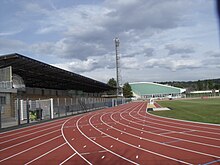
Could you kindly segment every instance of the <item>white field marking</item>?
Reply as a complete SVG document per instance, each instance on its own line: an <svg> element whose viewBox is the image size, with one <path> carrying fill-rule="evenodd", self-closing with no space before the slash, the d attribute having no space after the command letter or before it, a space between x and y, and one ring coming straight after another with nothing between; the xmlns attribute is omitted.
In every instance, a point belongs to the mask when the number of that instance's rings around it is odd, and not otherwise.
<svg viewBox="0 0 220 165"><path fill-rule="evenodd" d="M138 165L137 163L130 160L112 151L108 149L103 146L92 140L79 129L79 130L84 137L85 137L93 143L107 151L125 160L131 163ZM91 120L92 115L89 120L89 122L93 128L98 129L96 127L92 125ZM96 114L92 116L98 115L99 114ZM80 120L82 117L79 119Z"/></svg>
<svg viewBox="0 0 220 165"><path fill-rule="evenodd" d="M69 157L59 164L59 165L63 165L65 163L70 159L76 155L76 153L73 154Z"/></svg>
<svg viewBox="0 0 220 165"><path fill-rule="evenodd" d="M63 132L64 129L63 128L66 122L67 123L71 118L67 120L66 120L63 124L61 128L61 132L63 137L66 142L75 153L77 154L85 161L89 164L92 165L92 163L91 163L80 154L73 146L69 143L64 134L64 130ZM89 115L88 113L87 115Z"/></svg>
<svg viewBox="0 0 220 165"><path fill-rule="evenodd" d="M136 155L136 159L138 159L138 157L140 156Z"/></svg>
<svg viewBox="0 0 220 165"><path fill-rule="evenodd" d="M101 158L102 159L104 159L105 158L104 154Z"/></svg>
<svg viewBox="0 0 220 165"><path fill-rule="evenodd" d="M49 140L45 141L44 142L37 145L31 147L27 149L12 155L1 160L0 159L0 163L11 158L21 154L30 150L37 147L49 142L61 137L62 137L62 135L58 135L60 136L57 136Z"/></svg>
<svg viewBox="0 0 220 165"><path fill-rule="evenodd" d="M74 139L75 138L70 139L73 141Z"/></svg>
<svg viewBox="0 0 220 165"><path fill-rule="evenodd" d="M192 152L198 154L207 156L214 157L219 159L220 157L218 156L205 153L203 153L201 152L188 149L175 146L170 145L168 144L162 143L152 140L144 138L143 138L144 140L149 141L153 143L154 143L158 144L163 145L174 148L187 151L190 152ZM115 118L112 117L114 114L114 112L111 116L111 119L119 124L124 125L122 126L126 126L125 124L123 124L113 119ZM133 134L122 131L123 132L128 135L138 138L140 137ZM104 124L104 121L102 120L103 114L100 119ZM120 131L122 130L115 128L114 128L115 130ZM127 126L128 127L129 127L131 126Z"/></svg>
<svg viewBox="0 0 220 165"><path fill-rule="evenodd" d="M219 124L207 123L198 122L194 121L190 121L178 119L171 118L160 116L156 116L158 115L151 114L147 112L150 116L154 116L158 118L165 118L171 120L184 122L182 123L186 122L187 123L194 123L204 125L211 126L215 126L220 127L220 125ZM200 126L193 126L195 127L199 127L211 129L215 129L220 130L217 128L212 128ZM182 125L186 125L190 126L192 125L184 124L180 124Z"/></svg>
<svg viewBox="0 0 220 165"><path fill-rule="evenodd" d="M219 130L220 128L220 125L218 124L205 123L199 122L190 121L178 119L171 118L159 116L152 114L149 113L149 112L145 112L150 116L154 116L152 117L160 118L158 119L152 118L144 116L139 113L138 114L145 118L148 118L153 120L162 121L162 122L174 124L186 126L195 127L209 129L215 130ZM215 128L207 127L208 126L212 126L219 127L219 128ZM163 119L172 120L170 121L166 121L160 120ZM202 126L195 125L191 125L194 124L201 124ZM174 122L176 121L180 121L182 123ZM192 123L190 124L188 123ZM172 121L173 120L173 123Z"/></svg>
<svg viewBox="0 0 220 165"><path fill-rule="evenodd" d="M100 150L102 151L98 151L99 153L108 152L105 150Z"/></svg>
<svg viewBox="0 0 220 165"><path fill-rule="evenodd" d="M83 148L86 148L86 145L84 145Z"/></svg>
<svg viewBox="0 0 220 165"><path fill-rule="evenodd" d="M112 145L109 147L112 148L114 146Z"/></svg>
<svg viewBox="0 0 220 165"><path fill-rule="evenodd" d="M60 127L60 125L56 125L58 126L55 126L45 129L38 131L27 134L26 134L22 136L21 136L11 139L1 142L0 144L2 144L15 140L25 137L31 135L41 132L51 129L56 127Z"/></svg>
<svg viewBox="0 0 220 165"><path fill-rule="evenodd" d="M168 159L179 162L184 164L188 164L192 165L193 164L180 160L170 157L157 153L146 149L140 147L140 148L136 146L121 140L119 140L112 136L105 133L106 135L113 139L125 144L134 148L139 149L141 150L152 154L155 155ZM97 131L101 132L101 131L97 129ZM103 123L105 124L104 121Z"/></svg>
<svg viewBox="0 0 220 165"><path fill-rule="evenodd" d="M183 141L197 144L202 145L208 146L211 147L220 148L220 146L213 145L199 142L188 140L180 138L178 138L170 136L164 135L165 133L160 133L160 134L150 131L145 131L143 132L149 133L155 135L157 135L169 138L176 139ZM153 128L161 130L166 131L166 133L169 132L176 133L176 131L172 131L160 128L147 125L144 125L144 126L151 128ZM122 116L122 114L119 115L125 120L129 122L131 121L127 119ZM143 126L142 124L140 124L136 122L131 122L138 125ZM141 130L134 127L131 128L139 130ZM192 136L191 134L188 135ZM128 125L127 126L128 128Z"/></svg>
<svg viewBox="0 0 220 165"><path fill-rule="evenodd" d="M28 132L29 131L33 132L34 130L43 128L49 126L62 123L63 122L65 121L63 121L59 122L53 123L55 122L51 123L47 124L49 125L44 125L41 127L34 128L30 130L25 130L14 133L8 134L10 135L4 135L6 136L2 135L1 135L0 139L8 137L22 133ZM26 128L26 129L31 127L41 125L39 124L31 126L30 126L17 129L15 130L19 130L24 129ZM10 130L12 131L2 132L2 134L5 133L13 131L16 131L14 130ZM44 124L46 123L41 123Z"/></svg>
<svg viewBox="0 0 220 165"><path fill-rule="evenodd" d="M56 130L51 132L50 132L36 137L31 139L26 140L19 143L17 143L14 145L1 149L0 152L2 152L3 151L17 146L28 142L42 137L53 133L61 130Z"/></svg>
<svg viewBox="0 0 220 165"><path fill-rule="evenodd" d="M60 145L45 153L40 156L39 156L32 160L24 164L25 165L27 165L39 159L52 152L65 145L67 143L64 143Z"/></svg>
<svg viewBox="0 0 220 165"><path fill-rule="evenodd" d="M197 142L183 139L179 138L172 137L163 135L160 136L162 136L171 138L176 139L182 140L183 141L190 142L192 143L205 145L210 147L210 146L212 147L219 148L219 146L217 146L209 144ZM153 128L162 130L167 131L171 131L169 130L164 129L151 126L147 125L144 125L150 128ZM205 138L207 138L207 137L196 135L189 134L187 135L193 136ZM150 133L156 135L160 135L155 133L154 133L150 131L147 131L147 133ZM125 118L121 115L122 113L119 115L124 119L130 122L130 120L129 120ZM139 123L133 122L131 121L131 122L136 124L139 125L144 126L140 124ZM136 120L140 120L139 118L135 118ZM212 140L216 140L215 138L211 138ZM141 109L140 108L138 112L140 112ZM130 116L134 118L134 117L130 115ZM183 133L186 134L188 133ZM127 124L126 126L128 126ZM218 138L217 140L219 140Z"/></svg>
<svg viewBox="0 0 220 165"><path fill-rule="evenodd" d="M5 131L7 132L2 132L0 133L1 136L0 138L2 138L14 135L25 132L30 131L30 130L24 130L23 129L31 128L33 129L31 129L31 132L33 130L44 127L49 125L53 125L54 123L56 124L64 121L61 120L64 120L65 122L65 119L61 118L62 119L50 120L46 122L33 125L27 126L28 127L17 128L13 130ZM17 130L23 130L18 132L7 135L3 136L5 135L1 135L2 134L4 134L12 132L19 131ZM36 127L38 128L33 128L31 127Z"/></svg>
<svg viewBox="0 0 220 165"><path fill-rule="evenodd" d="M210 137L198 135L185 133L181 133L183 134L196 137L200 137L213 140L217 140L220 141L220 139ZM171 127L183 129L183 128L172 126L163 124L153 123L154 124L159 125L163 125L167 127ZM156 127L145 125L145 126L158 129L168 131L172 131L170 130L164 129ZM136 119L137 120L141 120L141 119L134 117L131 115L130 114L131 117ZM192 131L199 132L206 132L204 131L194 130ZM205 133L210 134L208 133L213 134L215 133L207 132ZM149 121L147 121L143 120L141 121L145 121L146 124L146 122L149 123ZM132 122L131 120L130 122ZM150 124L152 124L151 122Z"/></svg>
<svg viewBox="0 0 220 165"><path fill-rule="evenodd" d="M146 120L147 119L153 120L156 125L156 123L155 121L159 121L170 124L176 125L183 125L185 124L180 124L173 122L162 121L161 119L155 119L148 117L145 116ZM196 130L198 132L202 132L210 134L213 134L220 135L220 133L205 131L193 128L192 130ZM173 126L169 125L170 128L171 127L175 128L179 128L184 129L181 127L177 126ZM193 126L191 125L191 127L204 128L204 127L197 126ZM159 125L163 125L169 126L167 124L161 124L157 123L157 124ZM220 128L218 129L216 129L212 128L214 132L214 130L219 130ZM190 129L192 128L183 128L185 129ZM205 129L208 129L206 126ZM186 125L189 126L190 126L190 125Z"/></svg>

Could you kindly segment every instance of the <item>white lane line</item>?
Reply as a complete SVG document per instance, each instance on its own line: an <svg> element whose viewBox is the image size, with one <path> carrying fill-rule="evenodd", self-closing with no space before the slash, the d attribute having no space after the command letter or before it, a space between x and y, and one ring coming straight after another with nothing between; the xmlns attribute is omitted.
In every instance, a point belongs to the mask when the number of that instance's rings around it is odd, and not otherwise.
<svg viewBox="0 0 220 165"><path fill-rule="evenodd" d="M193 134L185 133L181 133L183 134L196 137L203 138L207 139L220 141L220 139L210 137L197 135ZM154 126L150 126L146 124L143 126L147 126L148 127L157 129L165 131L173 131L171 130L165 129L156 127ZM151 123L148 121L143 120L141 121L144 121L146 123L146 122L152 124L160 125L162 124L155 123ZM142 120L141 119L138 118L134 117L131 115L130 114L131 117L137 119L135 120ZM192 131L191 129L192 133L193 131L198 132L200 131L194 130ZM170 126L164 125L167 127L168 127ZM132 121L128 120L131 122L134 122ZM137 123L136 121L135 123ZM183 130L182 132L184 132Z"/></svg>
<svg viewBox="0 0 220 165"><path fill-rule="evenodd" d="M5 132L1 132L0 135L2 136L0 138L0 139L3 138L15 135L26 132L35 130L41 128L42 128L56 124L57 124L61 123L65 121L64 119L56 119L58 120L49 121L44 123L40 123L35 125L27 126L29 127L18 128L14 130L10 130ZM1 135L2 133L3 134L10 133L11 131L11 134L3 135ZM15 131L20 131L18 132L12 133ZM37 128L32 128L32 127L36 127ZM27 129L30 128L32 129ZM27 130L22 130L25 129Z"/></svg>
<svg viewBox="0 0 220 165"><path fill-rule="evenodd" d="M101 151L91 152L79 153L82 155L87 155L100 153L107 152L106 150L99 150Z"/></svg>
<svg viewBox="0 0 220 165"><path fill-rule="evenodd" d="M182 127L176 126L171 126L174 125L184 125L186 124L179 124L175 122L164 121L160 119L156 119L149 117L141 115L143 117L152 121L153 119L153 121L157 121L161 122L168 123L168 125L164 124L159 124L162 125L168 126L170 127L183 129ZM197 130L195 131L207 133L211 134L220 135L220 133L215 132L205 131L193 128L184 128L184 129L186 129ZM207 127L204 128L204 127L189 125L187 125L189 127L194 127L199 128L210 129ZM217 129L212 129L214 130L218 130L219 132L219 129L215 128ZM149 115L148 111L147 113L150 117L151 115L151 114ZM158 124L160 123L154 122L156 125L156 123ZM168 119L167 117L166 119ZM171 123L172 125L170 125Z"/></svg>
<svg viewBox="0 0 220 165"><path fill-rule="evenodd" d="M92 165L92 163L91 163L85 158L71 145L66 138L64 134L64 127L63 129L64 126L71 118L67 120L62 124L61 130L62 134L62 135L64 139L71 149L77 154L85 161L89 164ZM88 114L89 116L89 113Z"/></svg>
<svg viewBox="0 0 220 165"><path fill-rule="evenodd" d="M125 160L133 164L139 165L138 164L138 163L132 161L114 152L108 149L96 142L92 140L85 134L79 129L80 133L89 140L93 143L107 151ZM90 124L93 128L98 129L96 127L92 125L91 121L91 117L90 116L89 122ZM99 114L94 114L97 115ZM80 120L82 117L79 119ZM100 132L101 134L101 131Z"/></svg>
<svg viewBox="0 0 220 165"><path fill-rule="evenodd" d="M76 155L76 153L73 154L69 157L59 164L59 165L63 165L65 163L70 159Z"/></svg>
<svg viewBox="0 0 220 165"><path fill-rule="evenodd" d="M163 145L174 148L187 151L190 152L192 152L198 154L207 156L214 157L219 159L220 157L215 155L205 153L201 152L188 149L175 146L170 145L165 143L161 143L156 141L144 138L143 138L144 140L158 144ZM111 119L119 124L122 124L120 125L130 127L132 126L129 126L125 124L121 123L117 121L113 118L114 112L111 116ZM127 134L131 136L139 138L139 136L136 136L136 135L125 132ZM122 130L115 128L114 128L115 130L120 131ZM138 130L139 129L133 127L131 128L134 129ZM101 121L103 121L102 118L101 116Z"/></svg>
<svg viewBox="0 0 220 165"><path fill-rule="evenodd" d="M164 118L170 120L172 120L170 121L166 121L168 122L176 124L175 120L176 121L179 121L183 123L177 123L181 125L191 126L196 127L203 128L207 129L206 128L215 130L219 130L219 128L211 128L206 126L211 126L220 127L220 125L218 124L206 123L191 121L184 120L171 118L160 116L156 116L158 115L151 114L147 112L149 115L154 117L163 119ZM190 125L193 124L206 125L205 127L203 126ZM175 122L171 122L173 120ZM191 124L187 124L190 123L191 123Z"/></svg>
<svg viewBox="0 0 220 165"><path fill-rule="evenodd" d="M175 137L165 135L165 134L172 133L179 133L175 131L165 130L167 129L162 129L160 128L147 125L143 125L147 127L157 129L159 129L167 132L163 133L154 133L158 131L145 131L145 132L150 134L157 135L168 138L170 138L183 141L196 144L207 146L216 148L220 148L220 146L213 145L200 142L194 141L189 140ZM125 118L120 114L121 117L125 120L129 122L131 121ZM142 124L140 124L136 122L131 122L137 125L143 126ZM138 128L132 127L133 129L137 129ZM139 128L138 130L140 130Z"/></svg>
<svg viewBox="0 0 220 165"><path fill-rule="evenodd" d="M24 164L25 165L27 165L39 159L52 152L65 145L67 143L64 143L60 145L45 153L38 157L37 157L34 159Z"/></svg>
<svg viewBox="0 0 220 165"><path fill-rule="evenodd" d="M46 129L41 130L27 134L26 134L22 136L21 136L11 139L1 142L0 144L2 144L15 140L25 137L31 135L41 132L52 129L53 128L60 127L60 125L55 125L57 126L50 127Z"/></svg>
<svg viewBox="0 0 220 165"><path fill-rule="evenodd" d="M144 149L140 148L143 150L157 155L162 157L166 157L166 158L181 162L188 164L189 164L189 163L179 160L173 159L175 158L170 158L163 155L156 153L151 152L153 151L148 151ZM137 146L133 146L133 145L123 141L119 140L117 141L119 141L126 144L135 148L139 148ZM117 140L117 138L111 136L105 133L103 133L110 137ZM106 125L108 125L104 122L103 122L102 118L101 121ZM94 128L100 132L103 132L99 130L94 127Z"/></svg>
<svg viewBox="0 0 220 165"><path fill-rule="evenodd" d="M134 148L139 149L141 150L152 154L155 155L168 159L178 162L185 164L190 164L190 165L192 164L181 160L180 160L167 156L154 152L140 147L140 148L136 146L126 142L118 139L110 135L105 133L103 133L107 135L105 136L108 136L113 139L125 144ZM105 123L101 118L101 120L105 125ZM101 131L97 129L97 131L101 132ZM94 128L96 129L95 126Z"/></svg>
<svg viewBox="0 0 220 165"><path fill-rule="evenodd" d="M60 136L57 136L49 140L43 142L37 145L31 147L27 149L12 155L1 160L0 159L0 163L9 159L16 156L28 151L35 148L47 143L56 139L62 137L62 135L58 135Z"/></svg>
<svg viewBox="0 0 220 165"><path fill-rule="evenodd" d="M14 145L1 149L0 152L5 151L6 150L17 146L31 141L34 140L35 140L44 136L54 133L58 131L59 131L61 130L56 130L51 132L50 132L36 137L25 141L23 141Z"/></svg>

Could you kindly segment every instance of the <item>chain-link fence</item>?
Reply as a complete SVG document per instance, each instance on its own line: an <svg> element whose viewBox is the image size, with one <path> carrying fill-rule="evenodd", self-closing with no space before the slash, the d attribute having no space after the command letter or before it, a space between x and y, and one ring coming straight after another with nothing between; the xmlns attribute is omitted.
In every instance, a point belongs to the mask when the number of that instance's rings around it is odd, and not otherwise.
<svg viewBox="0 0 220 165"><path fill-rule="evenodd" d="M10 110L10 114L6 113L5 112L6 105L0 104L1 115L0 116L0 128L4 128L14 126L30 123L43 121L44 120L51 120L55 118L58 118L67 116L74 115L87 112L92 111L99 109L116 106L130 101L130 99L120 98L90 98L80 97L76 97L74 98L57 98L40 100L32 100L26 99L28 100L18 99L14 100L14 108Z"/></svg>

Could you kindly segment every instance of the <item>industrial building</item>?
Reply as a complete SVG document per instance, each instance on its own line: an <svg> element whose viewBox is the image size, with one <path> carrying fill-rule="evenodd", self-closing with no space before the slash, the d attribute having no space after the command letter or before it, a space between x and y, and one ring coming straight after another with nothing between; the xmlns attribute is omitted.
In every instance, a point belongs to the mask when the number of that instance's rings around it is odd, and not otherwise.
<svg viewBox="0 0 220 165"><path fill-rule="evenodd" d="M159 84L158 83L146 82L136 82L134 83L129 83L132 89L133 95L136 99L146 99L153 98L157 99L170 98L179 98L183 96L182 94L187 90L185 89L179 88L171 86Z"/></svg>

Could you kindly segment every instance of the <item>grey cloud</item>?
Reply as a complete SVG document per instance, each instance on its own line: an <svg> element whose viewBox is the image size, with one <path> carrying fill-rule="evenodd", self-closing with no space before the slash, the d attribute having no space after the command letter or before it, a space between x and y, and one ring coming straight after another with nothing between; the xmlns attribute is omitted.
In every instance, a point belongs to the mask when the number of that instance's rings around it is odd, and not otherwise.
<svg viewBox="0 0 220 165"><path fill-rule="evenodd" d="M193 47L191 46L182 45L184 46L178 46L173 44L169 44L165 46L165 50L166 48L169 52L168 51L168 55L181 54L187 54L194 53L195 51Z"/></svg>
<svg viewBox="0 0 220 165"><path fill-rule="evenodd" d="M203 66L201 61L200 63L200 61L191 59L186 60L167 58L163 58L165 59L151 59L146 61L145 64L146 67L151 68L157 67L160 68L165 68L173 71L185 69L192 69L201 68Z"/></svg>
<svg viewBox="0 0 220 165"><path fill-rule="evenodd" d="M48 14L42 23L43 27L37 31L40 33L48 33L51 31L62 31L66 37L53 46L57 46L57 53L54 54L62 54L61 56L65 58L75 58L83 60L90 56L100 56L114 50L113 42L112 41L115 36L118 36L122 39L124 46L128 45L129 42L140 42L144 37L148 37L161 30L177 27L182 19L182 12L187 9L187 6L191 3L180 1L176 2L175 0L166 1L160 0L157 1L153 0L146 1L132 0L127 1L122 0L118 1L105 1L101 6L80 6L73 8L69 8L53 11L51 13L43 12ZM145 56L153 56L154 51L150 48L143 50L143 49L131 52L125 52L128 48L122 46L121 49L126 55L131 56L134 54L141 54Z"/></svg>

